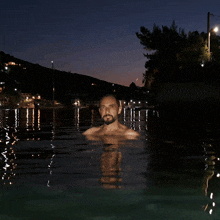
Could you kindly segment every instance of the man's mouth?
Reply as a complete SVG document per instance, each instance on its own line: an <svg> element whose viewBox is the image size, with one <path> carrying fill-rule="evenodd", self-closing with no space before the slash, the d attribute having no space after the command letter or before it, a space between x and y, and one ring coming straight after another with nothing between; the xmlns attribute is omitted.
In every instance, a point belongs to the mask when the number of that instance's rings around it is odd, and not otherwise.
<svg viewBox="0 0 220 220"><path fill-rule="evenodd" d="M108 118L109 117L113 118L113 116L111 115L104 115L103 118Z"/></svg>
<svg viewBox="0 0 220 220"><path fill-rule="evenodd" d="M103 116L104 124L108 125L114 122L115 120L113 116L111 115L105 115Z"/></svg>

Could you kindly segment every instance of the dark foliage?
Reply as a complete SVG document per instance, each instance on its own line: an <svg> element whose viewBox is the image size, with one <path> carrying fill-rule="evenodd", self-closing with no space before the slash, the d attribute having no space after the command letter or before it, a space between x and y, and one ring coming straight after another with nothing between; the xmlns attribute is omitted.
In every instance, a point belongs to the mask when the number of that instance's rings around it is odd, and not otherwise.
<svg viewBox="0 0 220 220"><path fill-rule="evenodd" d="M217 73L219 69L220 57L220 38L213 33L211 37L211 61L209 61L209 57L207 45L207 34L203 32L199 33L198 31L190 32L187 34L181 29L178 30L174 21L170 27L164 26L161 27L154 25L152 32L144 27L139 28L141 33L136 32L136 35L144 47L148 51L144 55L147 59L145 66L146 70L143 81L147 87L151 87L156 82L178 82L201 81L206 80L209 72L209 81L217 77Z"/></svg>

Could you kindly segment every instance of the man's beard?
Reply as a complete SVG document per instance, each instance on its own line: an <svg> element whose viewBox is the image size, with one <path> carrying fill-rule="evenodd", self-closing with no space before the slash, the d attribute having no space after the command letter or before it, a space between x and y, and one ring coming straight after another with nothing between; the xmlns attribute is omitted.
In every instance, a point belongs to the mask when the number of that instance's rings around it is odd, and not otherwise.
<svg viewBox="0 0 220 220"><path fill-rule="evenodd" d="M114 122L116 121L117 117L114 118L112 115L105 115L103 116L104 124L109 125ZM111 121L110 119L104 120L105 117L109 117L108 116L112 117Z"/></svg>

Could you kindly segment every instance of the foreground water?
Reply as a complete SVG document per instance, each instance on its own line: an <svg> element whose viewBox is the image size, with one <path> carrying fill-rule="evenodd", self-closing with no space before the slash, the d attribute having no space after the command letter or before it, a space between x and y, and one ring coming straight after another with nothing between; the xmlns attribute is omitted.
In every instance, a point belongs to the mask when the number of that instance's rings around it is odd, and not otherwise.
<svg viewBox="0 0 220 220"><path fill-rule="evenodd" d="M219 206L220 202L219 189L220 180L219 159L220 161L219 143L220 119L217 107L206 109L200 106L199 108L149 110L124 110L120 118L120 122L139 132L142 136L137 140L129 140L123 141L111 138L95 141L89 141L81 133L91 126L97 126L101 124L97 111L86 109L60 109L52 110L28 109L0 110L0 124L1 130L0 137L1 165L0 170L1 180L0 203L0 219L86 219L90 220L123 219L219 219L220 210Z"/></svg>

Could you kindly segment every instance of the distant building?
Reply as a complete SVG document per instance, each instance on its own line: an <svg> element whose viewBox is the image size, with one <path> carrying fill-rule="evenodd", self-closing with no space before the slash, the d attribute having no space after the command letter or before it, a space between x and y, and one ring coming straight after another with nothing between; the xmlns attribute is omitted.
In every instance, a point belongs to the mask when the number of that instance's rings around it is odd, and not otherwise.
<svg viewBox="0 0 220 220"><path fill-rule="evenodd" d="M18 64L12 61L9 62L4 64L4 67L5 71L9 73L10 71L14 69L19 69L17 68L22 69L20 68L25 69L27 68L22 65L23 64Z"/></svg>
<svg viewBox="0 0 220 220"><path fill-rule="evenodd" d="M41 95L38 94L34 96L32 94L28 93L21 93L21 100L19 104L19 107L26 108L34 108L37 101L39 103L41 100Z"/></svg>

